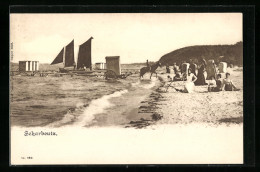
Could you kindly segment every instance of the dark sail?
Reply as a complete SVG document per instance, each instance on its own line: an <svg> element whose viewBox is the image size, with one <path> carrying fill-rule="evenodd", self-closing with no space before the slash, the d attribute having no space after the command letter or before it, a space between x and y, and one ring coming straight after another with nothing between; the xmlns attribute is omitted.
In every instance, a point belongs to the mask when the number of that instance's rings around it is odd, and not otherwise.
<svg viewBox="0 0 260 172"><path fill-rule="evenodd" d="M63 58L64 48L63 48L54 60L51 64L51 65L61 63L63 62Z"/></svg>
<svg viewBox="0 0 260 172"><path fill-rule="evenodd" d="M73 66L74 62L75 62L74 59L74 40L72 40L65 48L65 66L63 67L68 67Z"/></svg>
<svg viewBox="0 0 260 172"><path fill-rule="evenodd" d="M77 69L82 68L85 66L86 68L90 68L92 63L91 62L91 40L94 38L92 37L84 43L80 45L79 49L78 58L77 65Z"/></svg>

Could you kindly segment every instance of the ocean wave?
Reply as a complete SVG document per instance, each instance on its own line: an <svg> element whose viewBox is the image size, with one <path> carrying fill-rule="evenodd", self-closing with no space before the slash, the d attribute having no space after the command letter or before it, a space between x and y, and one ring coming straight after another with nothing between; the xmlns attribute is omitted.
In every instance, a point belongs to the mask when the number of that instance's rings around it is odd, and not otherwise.
<svg viewBox="0 0 260 172"><path fill-rule="evenodd" d="M113 106L115 105L109 102L109 99L116 97L120 97L123 93L124 94L128 92L128 90L120 90L122 91L117 91L111 94L102 96L102 97L91 101L88 106L81 102L80 102L76 104L76 108L73 110L69 110L64 116L61 120L55 122L50 124L49 126L52 127L59 127L68 124L72 124L72 122L74 126L84 126L90 124L95 117L95 114L98 114L104 112L106 108Z"/></svg>
<svg viewBox="0 0 260 172"><path fill-rule="evenodd" d="M91 102L88 107L86 107L84 111L80 117L78 118L78 122L75 123L75 125L78 125L83 126L87 125L95 118L95 114L103 113L104 112L106 108L113 106L113 104L109 102L109 99L116 97L119 97L124 94L128 92L128 90L120 90L122 91L117 91L113 93L108 95L104 95L103 97L93 100Z"/></svg>
<svg viewBox="0 0 260 172"><path fill-rule="evenodd" d="M134 83L132 83L132 86L135 87L140 87L145 89L149 89L153 88L156 84L156 80L157 80L156 78L153 78L149 79L142 79Z"/></svg>

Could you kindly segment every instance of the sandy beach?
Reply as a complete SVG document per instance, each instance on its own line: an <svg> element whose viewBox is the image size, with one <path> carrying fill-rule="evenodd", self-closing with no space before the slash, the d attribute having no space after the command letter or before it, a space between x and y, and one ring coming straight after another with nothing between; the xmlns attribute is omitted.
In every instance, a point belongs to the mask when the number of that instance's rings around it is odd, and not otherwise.
<svg viewBox="0 0 260 172"><path fill-rule="evenodd" d="M177 91L183 88L185 82L181 81L171 82L167 81L167 76L170 75L171 77L175 74L165 74L162 70L158 76L161 82L160 86L148 96L144 102L143 100L139 109L139 113L143 113L150 114L150 118L143 118L138 121L132 121L130 126L133 126L139 128L145 127L151 124L184 124L199 123L210 126L217 126L222 123L227 125L234 124L242 124L243 122L243 68L239 67L233 68L228 68L228 72L231 73L231 78L235 86L241 90L235 91L208 92L208 85L202 86L195 86L194 93L184 93Z"/></svg>

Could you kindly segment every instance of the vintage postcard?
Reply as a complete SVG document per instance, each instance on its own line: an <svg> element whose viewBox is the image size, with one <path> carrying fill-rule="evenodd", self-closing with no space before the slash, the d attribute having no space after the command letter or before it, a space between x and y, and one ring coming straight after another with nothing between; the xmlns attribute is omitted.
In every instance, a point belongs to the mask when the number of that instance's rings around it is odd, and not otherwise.
<svg viewBox="0 0 260 172"><path fill-rule="evenodd" d="M10 13L10 160L10 165L31 165L82 164L86 165L97 164L243 164L243 13L237 13Z"/></svg>

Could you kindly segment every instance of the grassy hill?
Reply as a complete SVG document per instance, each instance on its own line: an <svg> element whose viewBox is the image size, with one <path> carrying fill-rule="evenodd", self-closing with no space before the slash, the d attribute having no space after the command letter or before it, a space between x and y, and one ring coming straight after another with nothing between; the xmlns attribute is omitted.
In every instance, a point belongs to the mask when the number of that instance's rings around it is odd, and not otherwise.
<svg viewBox="0 0 260 172"><path fill-rule="evenodd" d="M235 65L242 66L243 64L243 43L241 42L237 42L236 44L232 45L212 45L192 46L186 47L179 49L176 50L164 55L160 58L160 62L164 65L168 64L171 65L175 62L178 64L189 61L189 59L193 59L197 64L202 57L203 59L208 60L213 59L217 64L222 61L230 64L231 63ZM225 56L221 58L220 57L220 56Z"/></svg>

